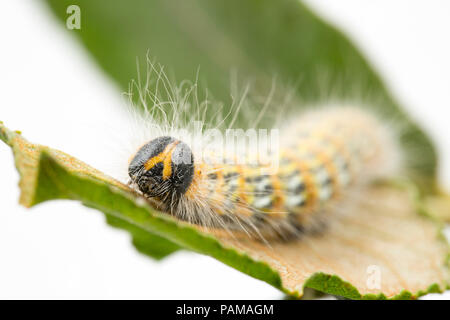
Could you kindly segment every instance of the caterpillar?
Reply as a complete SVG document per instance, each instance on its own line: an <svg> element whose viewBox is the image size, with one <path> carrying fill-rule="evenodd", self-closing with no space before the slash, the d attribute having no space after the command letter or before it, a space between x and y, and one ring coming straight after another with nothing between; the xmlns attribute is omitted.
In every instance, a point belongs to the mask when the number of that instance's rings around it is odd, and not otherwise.
<svg viewBox="0 0 450 320"><path fill-rule="evenodd" d="M373 114L366 109L347 107L331 107L312 110L297 116L281 131L279 149L276 155L278 167L270 172L262 162L236 163L235 155L225 156L223 161L216 161L214 156L209 159L183 140L183 134L176 136L169 135L170 129L144 143L132 156L128 166L129 185L139 192L157 208L181 220L203 227L242 233L254 238L291 240L310 232L314 232L335 213L333 208L351 200L351 192L364 188L377 179L398 173L400 160L399 150L392 132Z"/></svg>
<svg viewBox="0 0 450 320"><path fill-rule="evenodd" d="M324 96L324 103L308 106L302 105L300 114L295 91L288 88L275 89L274 80L267 97L252 99L249 86L238 86L236 77L232 79L231 104L227 107L206 95L200 99L197 84L184 81L178 86L168 78L162 67L157 67L147 56L147 75L143 82L138 74L137 80L131 83L129 94L129 112L124 114L124 125L112 131L118 134L114 140L113 151L121 151L114 158L118 166L110 171L112 176L125 183L156 209L211 233L264 241L292 241L308 234L320 234L343 213L355 214L351 207L356 197L368 195L365 191L375 181L405 174L399 139L401 135L395 128L399 124L385 114L378 114L363 103L325 103L334 100ZM235 129L238 115L244 143L237 146L228 142L227 131ZM276 135L260 135L261 119L276 118L267 125ZM124 148L116 148L120 140ZM256 134L256 139L248 132Z"/></svg>

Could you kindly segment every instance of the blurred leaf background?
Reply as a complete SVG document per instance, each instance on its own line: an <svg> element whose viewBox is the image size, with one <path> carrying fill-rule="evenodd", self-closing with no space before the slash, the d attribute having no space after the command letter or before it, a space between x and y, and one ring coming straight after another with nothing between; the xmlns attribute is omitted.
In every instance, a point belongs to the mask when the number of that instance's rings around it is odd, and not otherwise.
<svg viewBox="0 0 450 320"><path fill-rule="evenodd" d="M198 76L199 93L208 91L214 98L223 102L225 110L231 106L230 75L235 70L244 83L249 81L258 93L268 93L275 77L280 87L295 87L299 103L295 104L296 109L331 98L340 101L356 101L375 108L391 119L395 119L401 130L401 142L405 152L410 175L427 191L434 189L436 170L436 154L429 139L401 110L375 71L350 41L340 32L320 19L298 0L148 0L118 1L98 0L44 0L64 26L68 15L66 10L69 5L78 5L81 9L81 29L70 33L75 34L104 71L116 81L122 91L128 91L131 80L137 78L137 61L142 61L139 65L140 73L145 74L146 70L145 59L148 52L178 81L185 80L196 81ZM266 126L271 124L273 112L268 112L260 125Z"/></svg>

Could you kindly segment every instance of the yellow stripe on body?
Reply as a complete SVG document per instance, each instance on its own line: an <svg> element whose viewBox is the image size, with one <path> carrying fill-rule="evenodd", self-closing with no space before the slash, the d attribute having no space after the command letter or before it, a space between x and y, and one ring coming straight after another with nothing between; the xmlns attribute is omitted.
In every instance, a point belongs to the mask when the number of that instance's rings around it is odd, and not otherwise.
<svg viewBox="0 0 450 320"><path fill-rule="evenodd" d="M306 161L302 159L296 154L291 150L285 150L284 153L285 158L293 162L293 164L297 167L304 182L305 186L305 206L301 208L301 212L305 212L310 211L314 208L318 195L318 191L314 179L313 175L310 170L312 166L309 161Z"/></svg>
<svg viewBox="0 0 450 320"><path fill-rule="evenodd" d="M338 184L337 180L338 174L337 169L334 164L331 156L329 152L326 152L321 146L317 145L323 141L321 133L317 133L313 138L305 147L312 153L316 156L320 164L322 164L331 180L333 189L333 197L337 196L338 188ZM320 186L317 187L320 188Z"/></svg>
<svg viewBox="0 0 450 320"><path fill-rule="evenodd" d="M285 197L282 190L282 184L279 175L275 174L271 176L271 180L273 191L272 199L273 203L271 210L272 211L267 214L269 214L271 218L280 218L282 219L286 217L288 213L287 211L283 209L284 207Z"/></svg>

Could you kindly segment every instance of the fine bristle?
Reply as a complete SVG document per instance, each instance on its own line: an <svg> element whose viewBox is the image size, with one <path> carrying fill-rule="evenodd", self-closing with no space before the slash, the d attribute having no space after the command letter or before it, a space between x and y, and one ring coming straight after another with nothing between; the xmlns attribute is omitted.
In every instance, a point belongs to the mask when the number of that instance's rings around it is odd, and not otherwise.
<svg viewBox="0 0 450 320"><path fill-rule="evenodd" d="M310 234L323 232L331 221L338 219L340 214L360 192L375 180L394 177L402 172L402 158L397 141L397 132L362 104L327 103L320 106L302 107L305 111L299 114L289 113L289 121L284 121L283 125L268 128L262 140L260 130L255 129L263 113L273 106L268 103L255 107L261 110L245 130L233 127L243 104L250 104L245 95L235 99L232 107L225 110L221 104L209 100L202 102L198 101L197 85L185 82L180 86L174 86L160 69L149 63L148 74L155 75L150 85L150 76L142 83L138 81L130 88L129 117L121 131L122 138L125 142L124 155L119 155L122 171L115 176L149 199L151 205L181 220L197 225L205 230L226 232L235 236L242 235L266 241L274 239L289 241ZM182 191L173 184L176 179L165 181L157 196L146 191L155 187L136 183L138 178L127 175L130 162L141 148L152 140L165 136L185 144L192 153L194 168L191 180ZM243 144L228 144L228 132L232 127L232 137L245 139ZM160 170L171 163L156 153L160 162ZM148 179L149 183L158 183L159 179ZM176 177L179 185L184 182L182 177ZM215 116L206 116L211 110L215 110ZM145 170L141 168L138 174L144 174ZM212 123L205 120L215 119Z"/></svg>

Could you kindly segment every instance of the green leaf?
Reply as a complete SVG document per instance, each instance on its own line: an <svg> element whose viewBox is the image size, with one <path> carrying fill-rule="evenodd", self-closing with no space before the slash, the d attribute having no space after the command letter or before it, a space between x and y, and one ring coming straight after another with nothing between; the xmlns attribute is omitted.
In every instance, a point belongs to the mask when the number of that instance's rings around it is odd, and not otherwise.
<svg viewBox="0 0 450 320"><path fill-rule="evenodd" d="M181 248L174 243L169 241L164 238L148 232L137 226L111 214L107 214L106 209L104 211L106 214L106 222L111 226L128 231L132 236L132 242L136 249L143 254L147 255L155 259L159 260L166 257Z"/></svg>
<svg viewBox="0 0 450 320"><path fill-rule="evenodd" d="M90 176L99 177L108 183L123 189L127 188L118 182L85 165L85 164L66 154L55 150L49 149L43 146L31 144L20 137L19 132L12 132L6 129L0 121L0 139L12 147L15 157L15 164L19 171L21 178L19 185L22 191L19 202L24 206L29 207L44 201L58 198L63 199L71 199L70 195L63 195L49 179L42 178L42 171L38 171L39 167L38 164L41 153L46 150L52 154L52 156L69 165L77 172ZM106 222L111 226L128 231L131 235L133 244L138 251L150 257L158 260L163 258L177 250L179 246L163 238L151 233L145 231L131 223L119 217L114 217L105 210L106 218Z"/></svg>
<svg viewBox="0 0 450 320"><path fill-rule="evenodd" d="M214 258L255 278L265 281L289 295L300 297L306 287L327 293L354 299L412 299L430 292L442 292L448 284L448 270L447 266L448 246L439 235L440 226L424 215L423 207L418 215L417 198L411 198L411 192L391 186L379 186L371 189L355 202L354 212L340 219L340 223L330 225L322 235L290 242L277 242L268 246L258 241L234 237L211 231L207 232L151 208L147 201L122 184L65 153L46 147L29 143L17 132L10 131L0 123L0 139L7 143L13 150L16 166L20 174L21 203L27 207L53 199L70 199L80 201L87 206L97 209L107 214L111 223L132 231L137 231L141 251L154 253L153 241L173 243L179 246ZM366 266L377 266L381 273L380 288L368 288Z"/></svg>
<svg viewBox="0 0 450 320"><path fill-rule="evenodd" d="M434 190L436 177L436 153L430 140L400 108L370 65L344 35L317 17L298 0L133 0L46 0L52 11L64 25L68 15L65 11L69 5L75 4L81 7L81 30L66 31L77 36L107 74L116 80L122 90L127 91L131 79L136 78L136 57L143 59L148 52L170 71L176 79L195 81L200 67L199 93L207 89L218 100L224 102L225 110L231 106L230 87L230 73L235 69L243 81L251 81L257 93L267 94L275 76L281 88L294 86L301 102L292 107L296 110L310 103L320 103L329 99L341 101L355 101L376 109L390 121L396 118L396 126L401 128L401 141L410 175L428 191ZM271 117L280 110L273 110L259 124L265 126L273 123ZM141 74L145 74L145 62L140 67ZM208 114L214 116L214 110Z"/></svg>

